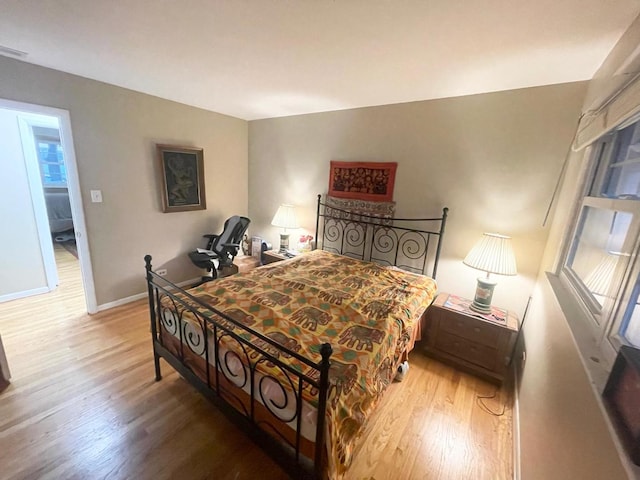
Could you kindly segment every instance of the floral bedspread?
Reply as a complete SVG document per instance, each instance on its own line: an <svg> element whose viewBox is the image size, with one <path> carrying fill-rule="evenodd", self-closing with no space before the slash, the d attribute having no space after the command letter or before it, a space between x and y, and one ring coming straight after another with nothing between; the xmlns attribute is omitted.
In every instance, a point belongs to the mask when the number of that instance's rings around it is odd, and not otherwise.
<svg viewBox="0 0 640 480"><path fill-rule="evenodd" d="M409 343L419 318L435 296L437 283L428 277L316 250L286 261L273 264L204 284L190 293L252 329L257 330L286 347L316 362L320 361L319 348L325 341L332 345L330 377L331 388L327 408L329 477L339 478L351 462L355 440L384 391L394 377L394 368ZM309 369L290 356L286 361L300 371ZM310 404L317 404L317 399L307 392ZM260 348L269 348L265 341Z"/></svg>

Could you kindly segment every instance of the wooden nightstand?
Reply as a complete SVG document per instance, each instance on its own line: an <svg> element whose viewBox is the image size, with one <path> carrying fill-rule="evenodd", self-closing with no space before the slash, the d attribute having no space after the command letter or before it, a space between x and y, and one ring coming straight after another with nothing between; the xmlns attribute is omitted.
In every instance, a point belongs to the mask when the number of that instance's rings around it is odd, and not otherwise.
<svg viewBox="0 0 640 480"><path fill-rule="evenodd" d="M270 250L262 252L262 262L264 265L285 260L289 258L294 258L292 257L296 255L291 256L287 256L283 254L281 254L276 250Z"/></svg>
<svg viewBox="0 0 640 480"><path fill-rule="evenodd" d="M489 380L500 383L506 378L511 357L518 331L518 319L513 312L493 307L491 315L479 314L469 309L470 300L441 292L427 311L427 353L438 359L455 365Z"/></svg>

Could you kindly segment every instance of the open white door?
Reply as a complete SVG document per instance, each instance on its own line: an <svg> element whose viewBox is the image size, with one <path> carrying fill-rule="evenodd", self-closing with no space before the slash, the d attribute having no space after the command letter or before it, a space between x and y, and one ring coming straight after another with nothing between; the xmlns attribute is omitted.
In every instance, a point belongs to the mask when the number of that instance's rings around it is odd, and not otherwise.
<svg viewBox="0 0 640 480"><path fill-rule="evenodd" d="M0 99L0 109L12 110L17 112L21 135L23 142L23 148L33 206L36 219L38 235L49 289L54 288L57 284L57 275L44 198L37 157L33 140L32 126L49 126L57 123L67 171L67 185L72 213L77 247L83 282L88 313L97 313L97 304L84 216L80 186L71 128L70 116L68 111L54 108Z"/></svg>
<svg viewBox="0 0 640 480"><path fill-rule="evenodd" d="M58 277L51 237L42 183L39 169L34 137L32 127L39 127L59 129L57 117L18 113L17 117L18 121L22 146L34 213L47 282L48 291L54 290L58 284Z"/></svg>

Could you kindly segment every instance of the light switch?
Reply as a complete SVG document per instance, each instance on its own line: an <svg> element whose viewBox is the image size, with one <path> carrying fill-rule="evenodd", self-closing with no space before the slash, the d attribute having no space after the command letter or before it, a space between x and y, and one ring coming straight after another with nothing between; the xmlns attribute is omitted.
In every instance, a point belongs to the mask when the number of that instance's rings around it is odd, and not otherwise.
<svg viewBox="0 0 640 480"><path fill-rule="evenodd" d="M102 203L102 194L101 190L92 190L90 191L91 195L91 199L93 203Z"/></svg>

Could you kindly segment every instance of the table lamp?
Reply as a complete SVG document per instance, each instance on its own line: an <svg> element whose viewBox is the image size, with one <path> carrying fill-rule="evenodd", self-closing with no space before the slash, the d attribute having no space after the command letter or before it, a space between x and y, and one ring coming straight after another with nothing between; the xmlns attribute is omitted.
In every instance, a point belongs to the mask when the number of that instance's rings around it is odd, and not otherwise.
<svg viewBox="0 0 640 480"><path fill-rule="evenodd" d="M287 229L294 229L299 228L297 220L294 206L287 204L281 204L272 220L271 225L283 228L283 233L280 234L280 248L278 253L284 254L289 246L289 234L287 233Z"/></svg>
<svg viewBox="0 0 640 480"><path fill-rule="evenodd" d="M474 300L470 307L474 311L484 314L491 314L491 302L494 289L497 282L489 277L491 273L502 275L517 275L515 256L511 244L511 237L506 236L494 233L485 233L472 249L462 262L468 266L486 272L486 277L479 277L477 280L477 287Z"/></svg>

